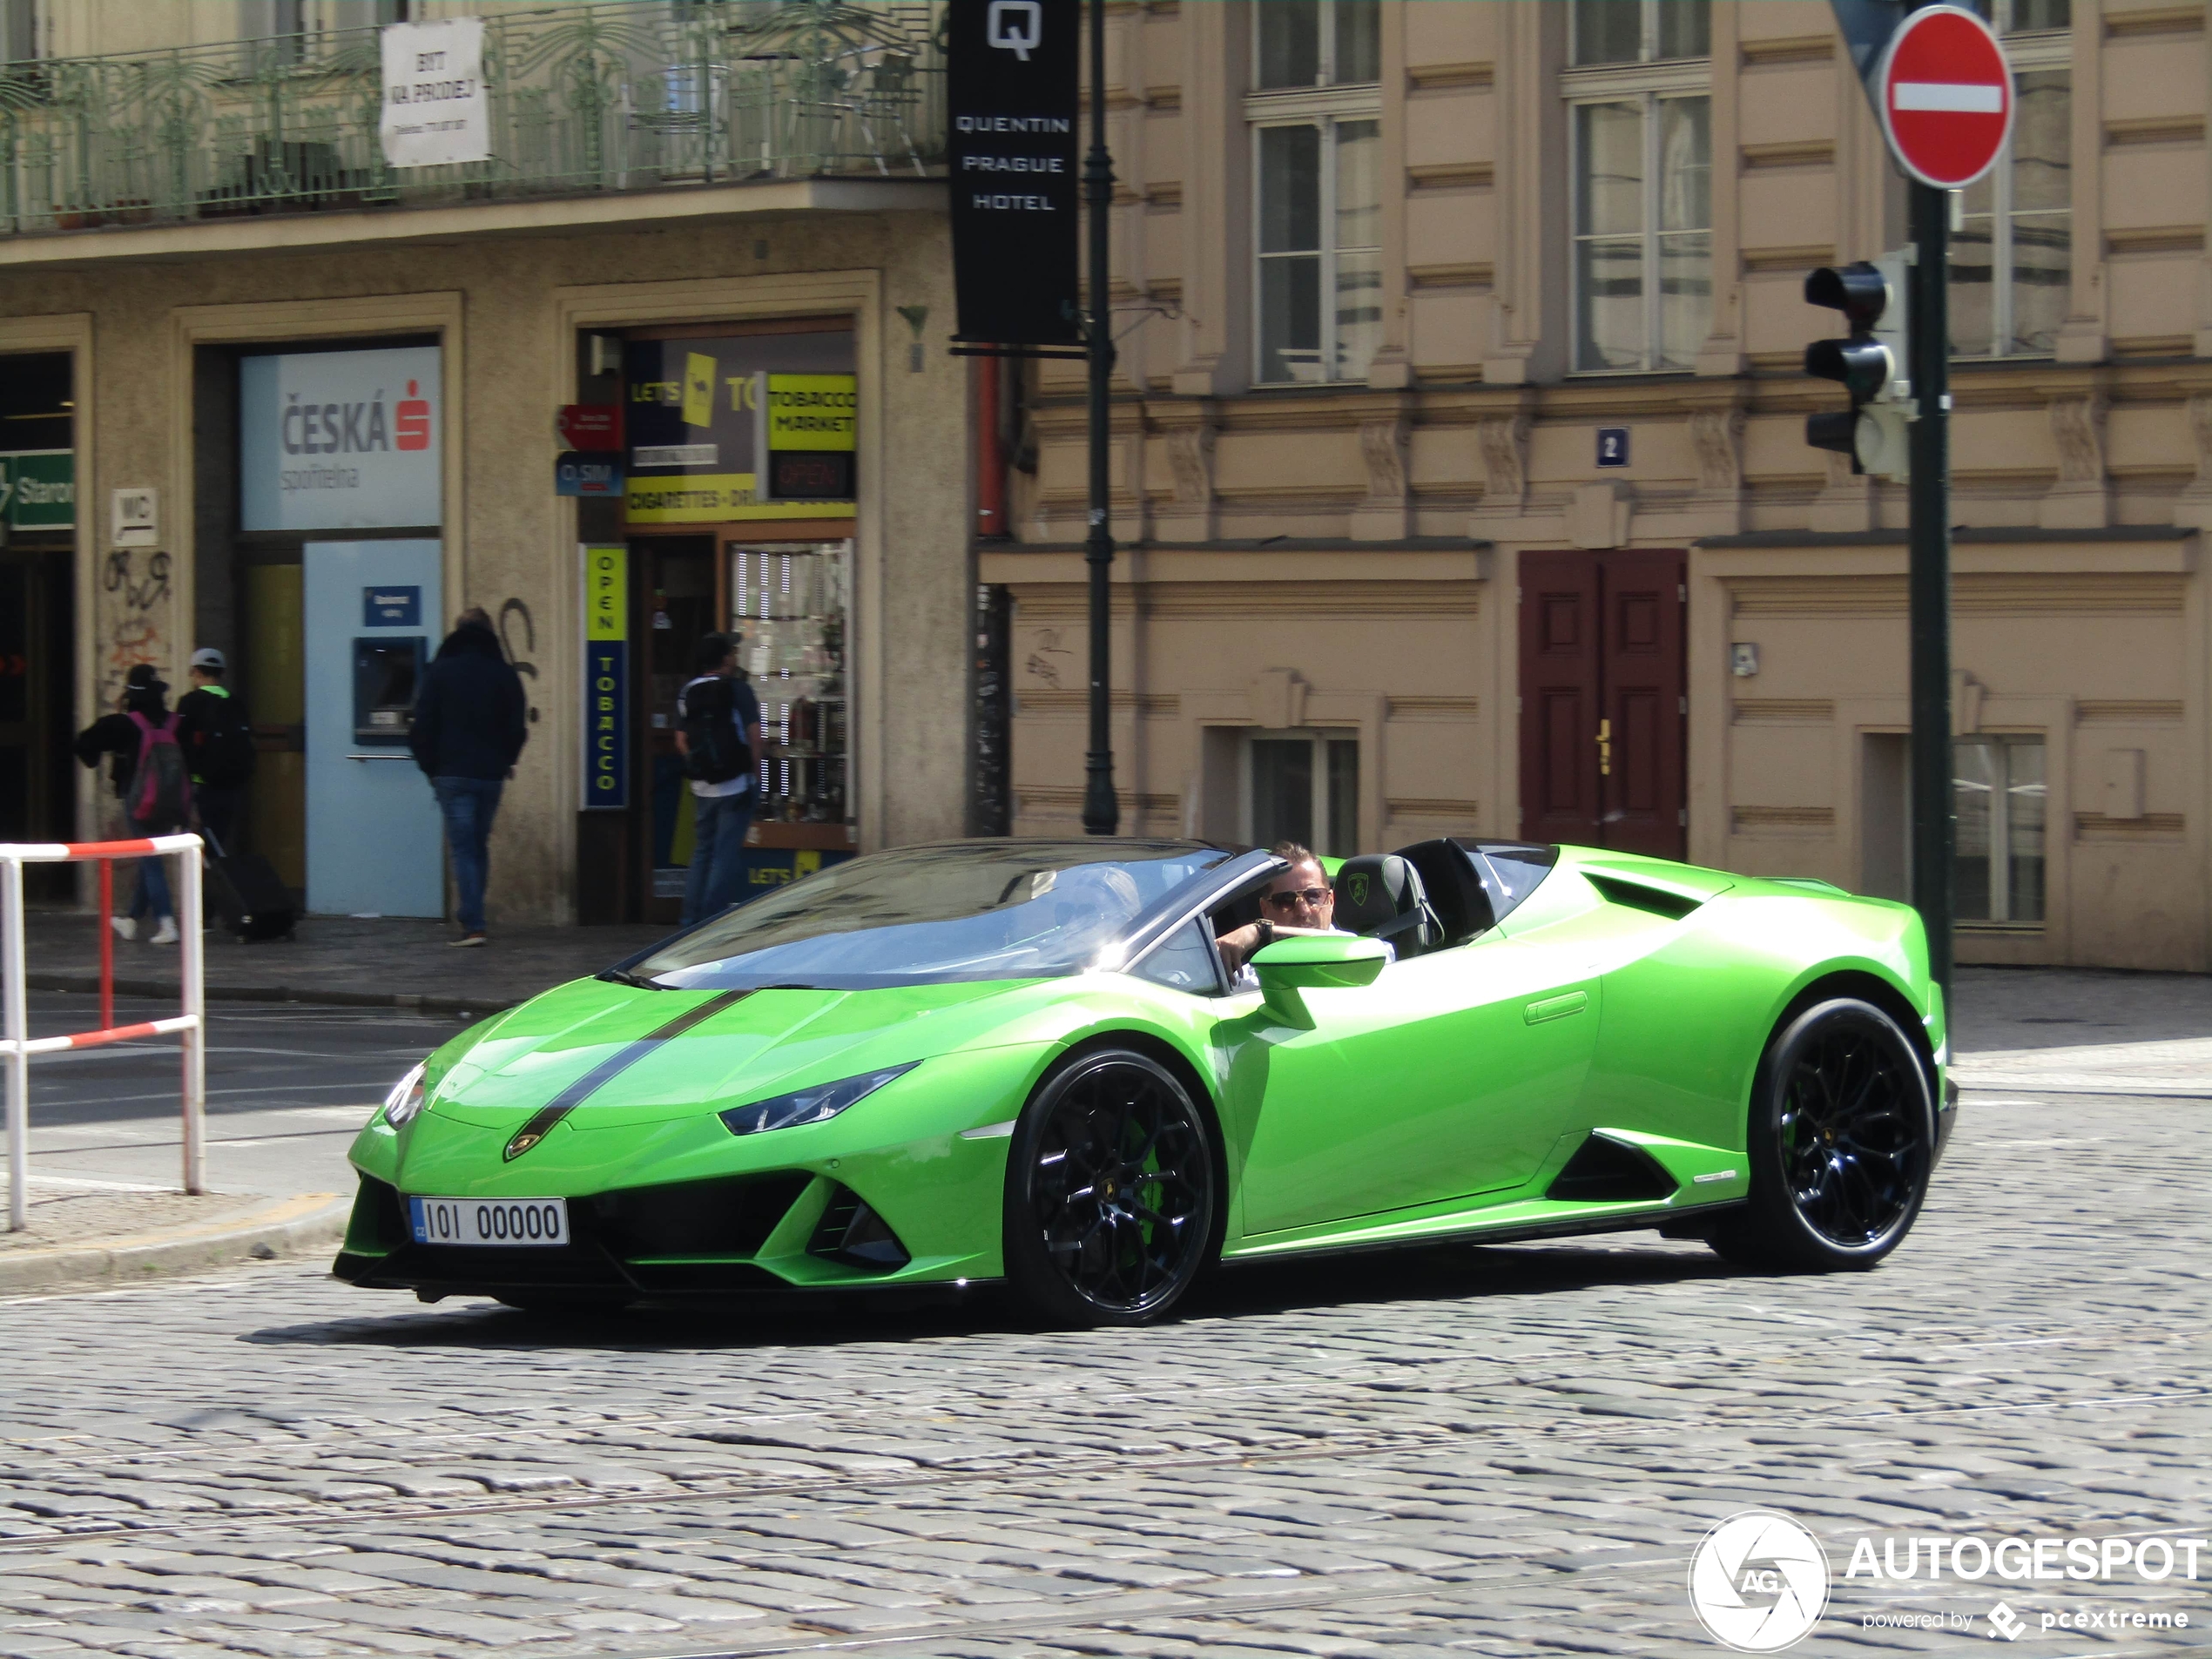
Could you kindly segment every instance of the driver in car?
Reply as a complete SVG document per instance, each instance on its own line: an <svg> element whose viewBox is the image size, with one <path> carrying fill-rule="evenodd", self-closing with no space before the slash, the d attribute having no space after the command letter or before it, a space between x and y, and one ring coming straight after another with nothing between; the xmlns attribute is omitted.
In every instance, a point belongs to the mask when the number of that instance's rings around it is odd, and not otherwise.
<svg viewBox="0 0 2212 1659"><path fill-rule="evenodd" d="M1284 841L1269 849L1273 855L1285 860L1289 867L1276 875L1260 898L1262 918L1218 936L1216 942L1224 967L1231 975L1231 990L1258 989L1258 980L1249 965L1251 957L1277 938L1305 934L1345 934L1333 925L1334 891L1316 854L1300 844Z"/></svg>

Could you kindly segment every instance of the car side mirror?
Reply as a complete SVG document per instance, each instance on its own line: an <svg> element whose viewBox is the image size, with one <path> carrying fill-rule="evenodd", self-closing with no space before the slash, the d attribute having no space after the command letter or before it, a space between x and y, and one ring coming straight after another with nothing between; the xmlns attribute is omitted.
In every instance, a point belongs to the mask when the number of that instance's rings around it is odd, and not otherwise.
<svg viewBox="0 0 2212 1659"><path fill-rule="evenodd" d="M1301 995L1305 990L1359 988L1372 984L1392 956L1388 947L1377 938L1314 934L1279 939L1256 954L1250 961L1269 1008L1287 1022L1308 1028L1314 1023Z"/></svg>

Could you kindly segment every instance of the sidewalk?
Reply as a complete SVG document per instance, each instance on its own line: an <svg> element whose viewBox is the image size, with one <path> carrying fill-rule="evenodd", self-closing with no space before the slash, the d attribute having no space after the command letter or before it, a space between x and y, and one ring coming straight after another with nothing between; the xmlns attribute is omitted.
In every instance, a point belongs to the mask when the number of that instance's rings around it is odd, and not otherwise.
<svg viewBox="0 0 2212 1659"><path fill-rule="evenodd" d="M206 976L210 998L408 1008L455 1015L481 1015L514 1005L549 987L598 972L672 932L657 926L523 928L500 931L485 948L450 949L453 930L440 921L312 916L299 922L296 939L241 945L219 928L206 935ZM26 917L31 989L95 991L98 981L98 918L62 909L31 909ZM178 949L118 939L113 948L118 993L174 997L178 989Z"/></svg>

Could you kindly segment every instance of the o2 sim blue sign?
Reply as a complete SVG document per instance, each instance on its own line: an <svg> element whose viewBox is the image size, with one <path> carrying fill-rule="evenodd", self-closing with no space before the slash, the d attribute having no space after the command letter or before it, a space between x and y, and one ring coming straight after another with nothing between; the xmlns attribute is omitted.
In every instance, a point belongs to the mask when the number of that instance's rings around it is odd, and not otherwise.
<svg viewBox="0 0 2212 1659"><path fill-rule="evenodd" d="M370 628L421 626L421 586L402 585L363 588L363 626Z"/></svg>

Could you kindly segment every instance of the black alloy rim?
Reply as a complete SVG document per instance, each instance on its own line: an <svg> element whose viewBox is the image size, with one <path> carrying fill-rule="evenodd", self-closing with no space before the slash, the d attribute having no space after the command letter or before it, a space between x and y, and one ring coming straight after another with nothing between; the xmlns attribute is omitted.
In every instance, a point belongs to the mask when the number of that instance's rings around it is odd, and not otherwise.
<svg viewBox="0 0 2212 1659"><path fill-rule="evenodd" d="M1821 1238L1844 1248L1867 1247L1881 1241L1908 1215L1916 1199L1925 1160L1924 1112L1914 1064L1860 1022L1849 1021L1818 1033L1802 1049L1784 1082L1779 1137L1784 1175L1799 1214Z"/></svg>
<svg viewBox="0 0 2212 1659"><path fill-rule="evenodd" d="M1163 1305L1194 1275L1205 1244L1211 1217L1210 1154L1203 1128L1184 1091L1149 1068L1109 1061L1079 1074L1062 1089L1043 1127L1033 1173L1032 1198L1049 1260L1067 1285L1086 1302L1103 1311L1135 1314Z"/></svg>

